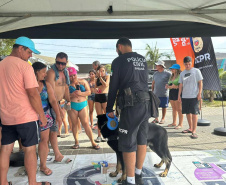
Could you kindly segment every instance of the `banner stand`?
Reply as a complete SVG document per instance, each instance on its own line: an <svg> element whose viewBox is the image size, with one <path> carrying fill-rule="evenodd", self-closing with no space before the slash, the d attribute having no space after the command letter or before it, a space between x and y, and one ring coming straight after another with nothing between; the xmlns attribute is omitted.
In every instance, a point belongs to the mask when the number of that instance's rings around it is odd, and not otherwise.
<svg viewBox="0 0 226 185"><path fill-rule="evenodd" d="M198 119L197 126L210 126L211 123L209 123L211 122L205 119L202 119L202 109L201 111L200 109L201 119Z"/></svg>
<svg viewBox="0 0 226 185"><path fill-rule="evenodd" d="M225 121L224 111L223 100L224 98L223 97L224 95L222 90L222 107L223 115L224 127L219 127L214 129L214 134L224 136L226 136L226 132Z"/></svg>
<svg viewBox="0 0 226 185"><path fill-rule="evenodd" d="M202 107L203 97L203 93L202 95L202 99L200 101L200 105L199 103L200 108L199 106L201 117L201 119L198 119L197 124L197 126L210 126L211 122L210 124L210 121L203 119L202 118Z"/></svg>

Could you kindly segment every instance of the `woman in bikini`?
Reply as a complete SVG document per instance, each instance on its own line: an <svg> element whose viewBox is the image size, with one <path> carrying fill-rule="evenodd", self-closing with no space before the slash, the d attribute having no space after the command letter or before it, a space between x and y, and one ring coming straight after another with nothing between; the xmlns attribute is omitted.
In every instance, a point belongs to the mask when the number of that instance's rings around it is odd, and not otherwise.
<svg viewBox="0 0 226 185"><path fill-rule="evenodd" d="M166 86L169 90L169 97L170 103L172 107L173 121L173 123L168 125L168 127L175 127L175 129L179 129L183 127L183 117L181 104L178 100L179 85L180 69L180 65L176 64L174 64L168 69L171 69L172 73L170 80ZM177 127L177 124L177 113L179 117L179 123Z"/></svg>
<svg viewBox="0 0 226 185"><path fill-rule="evenodd" d="M102 65L100 65L97 69L97 78L95 81L95 107L97 115L107 114L106 113L106 109L108 97L108 93L110 80L110 76L106 74L106 68ZM99 142L103 142L106 141L102 138L101 137L101 133L99 129L98 130L98 136L96 140L94 141Z"/></svg>
<svg viewBox="0 0 226 185"><path fill-rule="evenodd" d="M93 112L94 108L95 96L95 78L96 74L95 69L94 71L93 69L89 71L90 81L88 82L90 87L91 93L92 94L88 96L89 113L90 121L92 130L94 128L93 123Z"/></svg>
<svg viewBox="0 0 226 185"><path fill-rule="evenodd" d="M46 65L40 62L35 62L32 66L34 69L35 74L39 85L38 90L40 94L42 103L42 106L44 110L45 115L47 119L47 125L43 127L41 127L41 139L38 146L38 151L40 159L40 171L46 175L48 176L52 174L52 170L50 169L46 166L46 162L49 150L48 144L49 140L49 134L50 130L49 129L52 125L54 120L50 112L50 106L51 106L56 114L56 120L60 125L62 122L58 106L54 93L54 91L50 83L45 81L44 78L46 77L47 67Z"/></svg>
<svg viewBox="0 0 226 185"><path fill-rule="evenodd" d="M75 144L71 147L74 149L78 149L79 148L78 129L78 118L79 118L84 128L86 133L90 140L93 148L97 150L100 149L99 145L95 143L94 138L93 140L93 135L91 127L89 125L89 120L87 108L88 103L87 102L87 96L91 94L90 88L86 80L81 79L81 80L77 78L77 72L75 68L73 67L69 67L68 69L70 81L71 83L69 87L71 102L71 111L69 111L69 115L72 122L72 127L73 135L75 140Z"/></svg>

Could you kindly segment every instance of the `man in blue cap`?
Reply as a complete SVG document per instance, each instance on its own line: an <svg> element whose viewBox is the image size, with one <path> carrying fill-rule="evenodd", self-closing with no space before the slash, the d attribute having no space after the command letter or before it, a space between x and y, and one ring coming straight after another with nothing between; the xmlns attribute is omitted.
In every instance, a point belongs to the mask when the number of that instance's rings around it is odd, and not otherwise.
<svg viewBox="0 0 226 185"><path fill-rule="evenodd" d="M0 80L1 78L0 87L0 110L2 126L2 146L0 156L0 174L1 178L0 185L13 184L7 181L7 176L10 156L13 149L14 143L18 138L21 138L24 152L24 161L28 177L29 185L42 185L44 184L49 185L49 182L36 182L37 159L36 152L36 144L38 144L40 137L38 127L38 118L42 124L41 126L45 126L47 122L42 106L40 95L37 89L38 85L32 66L27 61L32 56L32 52L37 54L41 53L36 50L33 41L26 37L18 37L16 40L10 55L0 62Z"/></svg>

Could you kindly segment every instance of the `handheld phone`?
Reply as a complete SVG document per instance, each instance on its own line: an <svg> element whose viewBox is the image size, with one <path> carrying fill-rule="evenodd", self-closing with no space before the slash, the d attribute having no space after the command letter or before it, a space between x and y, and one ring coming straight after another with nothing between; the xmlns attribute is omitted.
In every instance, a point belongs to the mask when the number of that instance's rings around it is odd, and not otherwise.
<svg viewBox="0 0 226 185"><path fill-rule="evenodd" d="M76 85L76 90L80 90L80 85Z"/></svg>

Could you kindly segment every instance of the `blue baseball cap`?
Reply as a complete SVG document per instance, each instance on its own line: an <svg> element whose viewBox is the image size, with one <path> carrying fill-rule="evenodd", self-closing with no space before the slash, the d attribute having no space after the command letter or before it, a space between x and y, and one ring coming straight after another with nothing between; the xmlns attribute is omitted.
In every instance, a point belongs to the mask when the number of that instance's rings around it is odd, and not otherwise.
<svg viewBox="0 0 226 185"><path fill-rule="evenodd" d="M178 64L174 64L168 69L178 69L179 70L180 69L180 65Z"/></svg>
<svg viewBox="0 0 226 185"><path fill-rule="evenodd" d="M33 41L27 37L22 36L22 37L17 38L15 42L15 44L16 44L27 47L34 53L36 54L40 54L40 52L39 51L35 49L35 46Z"/></svg>

